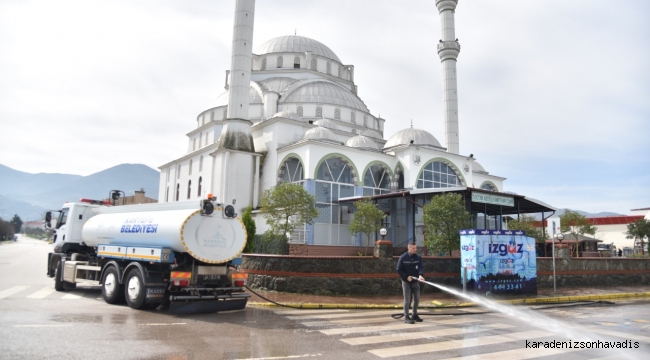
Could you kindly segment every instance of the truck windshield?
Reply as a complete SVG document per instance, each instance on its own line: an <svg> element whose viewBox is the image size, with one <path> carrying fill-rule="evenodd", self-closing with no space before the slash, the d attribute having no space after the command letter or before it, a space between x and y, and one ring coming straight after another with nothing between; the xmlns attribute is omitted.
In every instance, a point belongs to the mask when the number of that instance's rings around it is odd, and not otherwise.
<svg viewBox="0 0 650 360"><path fill-rule="evenodd" d="M69 210L69 208L66 208L62 209L59 215L56 226L56 229L58 229L63 225L66 223Z"/></svg>

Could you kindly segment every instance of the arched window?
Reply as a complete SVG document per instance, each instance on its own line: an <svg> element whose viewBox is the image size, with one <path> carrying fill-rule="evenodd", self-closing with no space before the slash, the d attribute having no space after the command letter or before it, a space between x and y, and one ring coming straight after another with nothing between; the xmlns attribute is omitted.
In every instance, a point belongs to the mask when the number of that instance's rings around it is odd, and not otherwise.
<svg viewBox="0 0 650 360"><path fill-rule="evenodd" d="M367 115L364 115L363 122L363 124L366 128L367 126Z"/></svg>
<svg viewBox="0 0 650 360"><path fill-rule="evenodd" d="M201 198L202 196L202 192L201 194L202 188L202 177L199 177L198 184L197 197Z"/></svg>
<svg viewBox="0 0 650 360"><path fill-rule="evenodd" d="M266 67L267 59L265 58L262 59L261 70L266 70Z"/></svg>
<svg viewBox="0 0 650 360"><path fill-rule="evenodd" d="M311 61L311 70L317 71L317 60L316 58L312 58Z"/></svg>
<svg viewBox="0 0 650 360"><path fill-rule="evenodd" d="M166 182L169 182L170 174L171 167L168 167L166 170Z"/></svg>
<svg viewBox="0 0 650 360"><path fill-rule="evenodd" d="M314 115L318 118L321 118L322 116L322 107L318 106L317 108L316 106L316 115Z"/></svg>
<svg viewBox="0 0 650 360"><path fill-rule="evenodd" d="M192 170L193 160L190 160L189 164L188 175L192 175Z"/></svg>
<svg viewBox="0 0 650 360"><path fill-rule="evenodd" d="M355 124L356 124L356 113L357 112L353 111L351 113L351 122Z"/></svg>
<svg viewBox="0 0 650 360"><path fill-rule="evenodd" d="M195 151L196 149L196 138L194 138L192 144L192 151Z"/></svg>
<svg viewBox="0 0 650 360"><path fill-rule="evenodd" d="M165 202L169 202L169 185L168 187L167 185L166 190Z"/></svg>
<svg viewBox="0 0 650 360"><path fill-rule="evenodd" d="M396 190L400 190L405 189L404 181L404 177L403 173L404 173L403 169L400 164L396 170L395 173Z"/></svg>
<svg viewBox="0 0 650 360"><path fill-rule="evenodd" d="M177 169L177 179L180 179L181 173L181 164L178 164Z"/></svg>
<svg viewBox="0 0 650 360"><path fill-rule="evenodd" d="M223 118L224 120L227 119L227 108L228 107L224 108L223 113Z"/></svg>
<svg viewBox="0 0 650 360"><path fill-rule="evenodd" d="M316 223L337 224L348 224L349 219L348 215L349 207L338 205L338 199L348 197L354 196L354 186L355 178L352 169L340 158L329 158L321 163L316 174L315 188L316 206L319 214L315 220ZM329 239L325 239L326 235L322 236L318 236L319 241L330 241ZM337 239L340 236L336 235Z"/></svg>
<svg viewBox="0 0 650 360"><path fill-rule="evenodd" d="M343 66L339 66L339 68L338 77L343 78L344 76Z"/></svg>
<svg viewBox="0 0 650 360"><path fill-rule="evenodd" d="M492 183L488 182L484 182L481 186L481 189L492 191L498 191L498 190Z"/></svg>
<svg viewBox="0 0 650 360"><path fill-rule="evenodd" d="M296 182L300 181L304 179L303 166L299 159L292 157L287 160L281 167L279 177L281 182Z"/></svg>
<svg viewBox="0 0 650 360"><path fill-rule="evenodd" d="M190 199L191 195L191 180L188 180L187 193L187 199Z"/></svg>
<svg viewBox="0 0 650 360"><path fill-rule="evenodd" d="M208 143L209 145L208 138L209 133L206 133L205 136L205 143L207 147Z"/></svg>
<svg viewBox="0 0 650 360"><path fill-rule="evenodd" d="M336 120L340 120L340 110L341 109L337 108L336 107L334 117Z"/></svg>
<svg viewBox="0 0 650 360"><path fill-rule="evenodd" d="M326 73L329 75L331 75L331 64L328 62L327 61L326 68Z"/></svg>
<svg viewBox="0 0 650 360"><path fill-rule="evenodd" d="M177 201L179 201L180 189L180 184L177 184L176 190L176 194L175 199Z"/></svg>
<svg viewBox="0 0 650 360"><path fill-rule="evenodd" d="M303 108L302 106L298 106L297 109L297 114L302 117L303 115Z"/></svg>
<svg viewBox="0 0 650 360"><path fill-rule="evenodd" d="M202 146L203 134L201 131L199 138L198 136L199 140L199 148L203 147Z"/></svg>
<svg viewBox="0 0 650 360"><path fill-rule="evenodd" d="M300 67L300 57L296 56L295 58L294 56L294 69L299 69Z"/></svg>
<svg viewBox="0 0 650 360"><path fill-rule="evenodd" d="M390 192L390 173L386 170L384 166L379 164L372 164L368 169L364 175L364 181L363 196L369 196L378 195Z"/></svg>
<svg viewBox="0 0 650 360"><path fill-rule="evenodd" d="M200 173L203 169L203 155L200 156L199 165L199 171Z"/></svg>
<svg viewBox="0 0 650 360"><path fill-rule="evenodd" d="M282 56L278 56L277 61L277 66L278 68L282 68L283 66L283 58Z"/></svg>
<svg viewBox="0 0 650 360"><path fill-rule="evenodd" d="M434 161L436 162L431 162L424 166L417 183L417 188L442 188L460 186L462 185L460 179L452 167L440 161Z"/></svg>

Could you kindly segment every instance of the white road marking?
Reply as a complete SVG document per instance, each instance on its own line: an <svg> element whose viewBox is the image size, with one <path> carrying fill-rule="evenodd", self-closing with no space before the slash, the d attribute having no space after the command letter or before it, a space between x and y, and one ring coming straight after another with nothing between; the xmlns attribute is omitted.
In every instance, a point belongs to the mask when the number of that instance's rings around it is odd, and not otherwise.
<svg viewBox="0 0 650 360"><path fill-rule="evenodd" d="M626 339L642 341L645 342L650 343L650 337L643 336L629 333L613 331L609 330L605 330L597 328L590 327L588 330L589 331L600 334L613 336Z"/></svg>
<svg viewBox="0 0 650 360"><path fill-rule="evenodd" d="M541 349L534 349L534 351L527 351L524 349L516 349L505 351L466 356L449 359L446 360L500 360L504 359L513 360L521 360L541 357L555 355L562 355L569 352L589 350L587 349L547 349L543 348Z"/></svg>
<svg viewBox="0 0 650 360"><path fill-rule="evenodd" d="M389 316L397 311L395 310L383 310L381 311L363 311L351 313L341 313L317 315L293 316L287 316L288 319L293 320L300 320L312 318L317 319L329 319L340 318L363 317L368 317L378 315L384 315Z"/></svg>
<svg viewBox="0 0 650 360"><path fill-rule="evenodd" d="M350 310L338 309L322 309L318 310L288 310L274 311L275 314L282 315L287 315L316 314L321 313L319 314L334 313L348 313L349 311Z"/></svg>
<svg viewBox="0 0 650 360"><path fill-rule="evenodd" d="M318 353L320 354L312 354L296 355L292 355L280 357L270 357L256 358L252 358L240 359L243 360L266 360L285 359L304 358L309 357L313 357L322 356L322 354Z"/></svg>
<svg viewBox="0 0 650 360"><path fill-rule="evenodd" d="M14 287L4 290L0 292L0 299L3 299L10 296L29 288L29 286L14 286Z"/></svg>
<svg viewBox="0 0 650 360"><path fill-rule="evenodd" d="M372 326L354 327L344 328L330 329L320 330L320 332L326 335L337 335L353 333L365 333L387 331L395 330L412 329L418 329L416 328L435 326L430 322L428 323L418 323L412 324L402 323L380 326Z"/></svg>
<svg viewBox="0 0 650 360"><path fill-rule="evenodd" d="M56 291L52 286L48 286L28 296L27 298L34 299L41 299L46 297L52 293Z"/></svg>
<svg viewBox="0 0 650 360"><path fill-rule="evenodd" d="M185 325L188 323L146 323L142 324L138 324L138 325L145 326L163 326L180 325Z"/></svg>
<svg viewBox="0 0 650 360"><path fill-rule="evenodd" d="M351 345L364 345L381 343L407 340L424 339L444 336L459 335L478 332L486 331L494 329L502 329L515 327L514 325L502 324L492 324L489 326L477 326L461 328L447 328L435 330L417 332L399 333L387 335L369 336L343 339L340 340Z"/></svg>
<svg viewBox="0 0 650 360"><path fill-rule="evenodd" d="M543 337L551 336L554 334L547 332L534 330L523 332L466 339L465 339L405 346L388 348L373 350L369 350L370 353L383 358L388 357L400 356L417 354L448 350L454 350L464 348L491 345L521 340L528 340Z"/></svg>
<svg viewBox="0 0 650 360"><path fill-rule="evenodd" d="M327 321L323 321L305 322L301 323L302 325L312 327L338 325L360 324L383 323L393 323L397 321L402 322L402 319L394 319L388 316L375 318L357 319L333 320ZM479 322L482 320L472 319L466 317L465 319L460 318L456 318L443 320L438 320L432 321L428 320L424 321L428 323L441 324L460 324L474 322Z"/></svg>
<svg viewBox="0 0 650 360"><path fill-rule="evenodd" d="M44 324L40 325L15 325L15 327L35 328L48 327L70 327L74 325L69 324L52 324L50 325Z"/></svg>
<svg viewBox="0 0 650 360"><path fill-rule="evenodd" d="M63 296L62 299L77 299L81 298L84 294L83 292L81 295L79 295L71 293L70 293Z"/></svg>

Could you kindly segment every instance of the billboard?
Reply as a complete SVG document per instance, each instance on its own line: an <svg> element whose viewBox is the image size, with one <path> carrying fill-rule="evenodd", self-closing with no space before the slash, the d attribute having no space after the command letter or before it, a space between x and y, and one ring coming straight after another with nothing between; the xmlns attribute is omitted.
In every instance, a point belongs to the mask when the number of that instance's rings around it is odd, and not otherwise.
<svg viewBox="0 0 650 360"><path fill-rule="evenodd" d="M504 293L520 293L537 294L537 275L535 239L525 236L525 231L511 230L485 230L471 229L460 231L461 245L461 278L465 267L467 274L467 289L479 292Z"/></svg>

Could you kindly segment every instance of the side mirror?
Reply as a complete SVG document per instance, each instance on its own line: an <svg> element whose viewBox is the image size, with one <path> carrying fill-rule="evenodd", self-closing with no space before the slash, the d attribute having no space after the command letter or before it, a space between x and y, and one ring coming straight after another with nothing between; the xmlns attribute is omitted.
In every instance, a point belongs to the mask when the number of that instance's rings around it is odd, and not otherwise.
<svg viewBox="0 0 650 360"><path fill-rule="evenodd" d="M51 227L52 213L51 211L48 211L45 216L45 225L48 229L49 228Z"/></svg>

